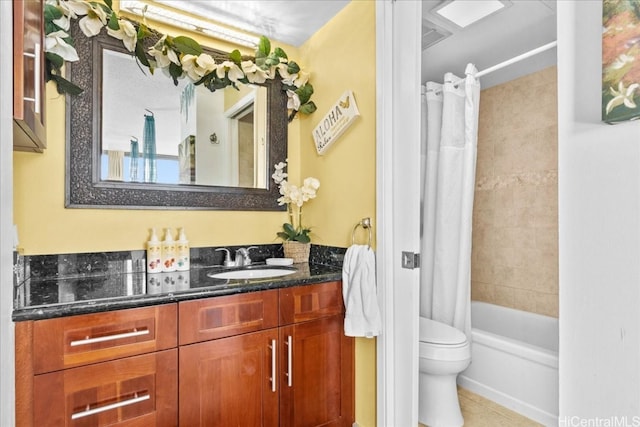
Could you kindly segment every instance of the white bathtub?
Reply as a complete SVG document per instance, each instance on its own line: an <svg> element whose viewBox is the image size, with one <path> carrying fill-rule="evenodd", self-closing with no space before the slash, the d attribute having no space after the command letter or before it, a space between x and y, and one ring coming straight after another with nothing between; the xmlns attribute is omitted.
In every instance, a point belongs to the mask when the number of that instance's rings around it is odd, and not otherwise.
<svg viewBox="0 0 640 427"><path fill-rule="evenodd" d="M458 376L458 385L547 426L558 426L558 319L481 302L472 301L471 306L472 340L472 360L470 366Z"/></svg>

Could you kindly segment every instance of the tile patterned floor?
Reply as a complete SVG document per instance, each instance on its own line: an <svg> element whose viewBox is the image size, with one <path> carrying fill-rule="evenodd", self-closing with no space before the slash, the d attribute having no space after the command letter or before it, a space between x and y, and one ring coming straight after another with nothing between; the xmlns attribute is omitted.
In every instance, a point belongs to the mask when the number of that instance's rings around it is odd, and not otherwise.
<svg viewBox="0 0 640 427"><path fill-rule="evenodd" d="M465 422L465 427L540 427L542 425L485 398L462 388L458 388L458 394L463 415ZM424 427L421 423L419 427Z"/></svg>

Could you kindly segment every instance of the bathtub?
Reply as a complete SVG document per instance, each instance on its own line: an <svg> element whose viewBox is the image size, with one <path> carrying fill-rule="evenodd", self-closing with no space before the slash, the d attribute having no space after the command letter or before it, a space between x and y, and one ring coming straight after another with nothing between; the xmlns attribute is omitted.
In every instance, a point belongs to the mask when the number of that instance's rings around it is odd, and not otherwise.
<svg viewBox="0 0 640 427"><path fill-rule="evenodd" d="M458 376L458 384L462 387L547 426L558 426L558 319L477 301L471 301L472 342L471 348L472 358L470 366Z"/></svg>

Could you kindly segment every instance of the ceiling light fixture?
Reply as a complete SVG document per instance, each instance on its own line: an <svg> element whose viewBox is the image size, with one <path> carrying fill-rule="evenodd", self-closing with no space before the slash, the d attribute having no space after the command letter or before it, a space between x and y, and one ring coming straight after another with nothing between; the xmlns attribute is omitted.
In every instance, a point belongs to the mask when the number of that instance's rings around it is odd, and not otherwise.
<svg viewBox="0 0 640 427"><path fill-rule="evenodd" d="M122 0L120 3L120 8L130 13L188 30L198 32L239 45L254 48L258 47L259 38L215 24L211 22L184 15L167 8L155 6L146 2L134 0Z"/></svg>
<svg viewBox="0 0 640 427"><path fill-rule="evenodd" d="M498 0L452 0L439 7L435 12L442 17L454 23L459 27L464 28L502 9L506 7L505 2Z"/></svg>

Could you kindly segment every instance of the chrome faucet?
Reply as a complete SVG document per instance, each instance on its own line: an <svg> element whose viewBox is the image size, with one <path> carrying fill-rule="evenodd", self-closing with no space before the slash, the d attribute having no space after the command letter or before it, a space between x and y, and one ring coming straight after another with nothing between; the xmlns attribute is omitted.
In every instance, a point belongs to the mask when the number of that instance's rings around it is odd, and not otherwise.
<svg viewBox="0 0 640 427"><path fill-rule="evenodd" d="M235 261L231 260L231 258L230 251L226 248L217 248L219 249L215 249L215 251L225 251L226 255L223 261L223 265L226 267L232 267L237 265Z"/></svg>
<svg viewBox="0 0 640 427"><path fill-rule="evenodd" d="M246 266L251 265L252 261L249 254L249 250L257 248L256 246L249 246L251 247L244 248L240 248L236 250L235 261L235 265L238 266Z"/></svg>

